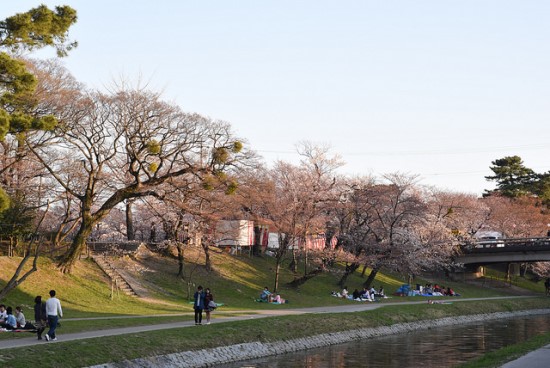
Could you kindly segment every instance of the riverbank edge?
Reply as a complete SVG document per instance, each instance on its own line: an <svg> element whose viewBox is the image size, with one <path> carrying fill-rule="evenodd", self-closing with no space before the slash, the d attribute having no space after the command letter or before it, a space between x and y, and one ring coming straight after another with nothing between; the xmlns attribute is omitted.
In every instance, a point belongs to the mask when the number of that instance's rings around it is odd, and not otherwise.
<svg viewBox="0 0 550 368"><path fill-rule="evenodd" d="M485 321L537 315L550 314L550 309L534 309L509 312L500 312L485 314L468 315L449 317L428 321L421 321L397 324L372 328L364 328L348 331L320 334L286 341L268 342L252 342L192 351L187 351L151 357L141 358L114 363L109 363L92 366L88 368L121 368L138 367L147 368L160 367L164 368L189 367L210 367L215 365L284 354L349 342L356 340L429 329L459 324L480 322Z"/></svg>

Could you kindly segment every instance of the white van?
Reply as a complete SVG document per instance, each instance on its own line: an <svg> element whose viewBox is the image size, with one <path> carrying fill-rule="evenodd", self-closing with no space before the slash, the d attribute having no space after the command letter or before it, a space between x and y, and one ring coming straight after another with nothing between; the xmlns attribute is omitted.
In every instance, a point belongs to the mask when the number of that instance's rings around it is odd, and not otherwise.
<svg viewBox="0 0 550 368"><path fill-rule="evenodd" d="M503 235L499 232L493 231L480 231L473 236L476 238L476 243L475 248L487 248L504 247Z"/></svg>

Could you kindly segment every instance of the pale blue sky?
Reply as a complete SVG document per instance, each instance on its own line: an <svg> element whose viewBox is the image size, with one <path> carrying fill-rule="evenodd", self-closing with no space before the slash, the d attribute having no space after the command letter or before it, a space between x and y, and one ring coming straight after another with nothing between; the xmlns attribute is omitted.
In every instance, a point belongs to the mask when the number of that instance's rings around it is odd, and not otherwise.
<svg viewBox="0 0 550 368"><path fill-rule="evenodd" d="M67 4L77 9L80 19L69 35L80 43L64 62L76 78L91 87L102 88L121 76L131 80L146 79L154 89L162 89L166 99L175 101L186 111L199 113L230 122L237 133L270 162L278 158L296 163L295 144L302 140L331 144L347 163L342 172L353 174L380 174L398 171L419 175L422 183L457 191L478 193L495 185L485 180L491 161L509 155L520 155L527 166L538 172L550 171L550 2L529 0L401 1L155 1L43 1L17 0L1 4L0 19L43 3L49 6Z"/></svg>

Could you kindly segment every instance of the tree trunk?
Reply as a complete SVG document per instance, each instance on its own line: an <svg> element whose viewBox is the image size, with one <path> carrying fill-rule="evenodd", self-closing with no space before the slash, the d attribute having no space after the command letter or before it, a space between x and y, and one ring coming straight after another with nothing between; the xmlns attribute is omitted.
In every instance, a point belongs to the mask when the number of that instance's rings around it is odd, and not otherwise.
<svg viewBox="0 0 550 368"><path fill-rule="evenodd" d="M305 242L304 253L304 277L308 275L308 253L307 242L303 241Z"/></svg>
<svg viewBox="0 0 550 368"><path fill-rule="evenodd" d="M54 234L53 239L51 239L51 242L53 246L53 248L57 247L61 242L62 232L62 226L60 226L56 232Z"/></svg>
<svg viewBox="0 0 550 368"><path fill-rule="evenodd" d="M281 262L282 258L277 257L276 262L275 273L275 277L274 284L273 293L277 292L278 288L279 279L280 267Z"/></svg>
<svg viewBox="0 0 550 368"><path fill-rule="evenodd" d="M350 274L352 274L358 269L360 265L357 263L353 263L347 265L344 273L338 283L339 286L342 287L346 284L347 278L348 278Z"/></svg>
<svg viewBox="0 0 550 368"><path fill-rule="evenodd" d="M373 282L379 270L378 268L373 268L370 273L367 279L363 285L365 287L369 289L370 289Z"/></svg>
<svg viewBox="0 0 550 368"><path fill-rule="evenodd" d="M20 275L24 267L28 261L31 257L32 251L32 246L33 242L31 241L28 246L25 252L24 256L10 280L6 284L0 291L0 300L3 300L7 295L24 281L30 275L38 270L37 266L37 262L39 255L39 251L42 243L40 242L37 247L35 251L33 263L33 267L26 271L24 275L19 278Z"/></svg>
<svg viewBox="0 0 550 368"><path fill-rule="evenodd" d="M150 243L154 243L156 240L156 226L154 222L151 223L149 238L149 241Z"/></svg>
<svg viewBox="0 0 550 368"><path fill-rule="evenodd" d="M362 273L361 274L361 278L364 278L368 267L366 263L365 265L363 265Z"/></svg>
<svg viewBox="0 0 550 368"><path fill-rule="evenodd" d="M185 271L184 266L184 246L182 242L176 241L177 252L178 266L178 272L177 276L183 278L181 279L185 279L184 272Z"/></svg>
<svg viewBox="0 0 550 368"><path fill-rule="evenodd" d="M293 248L292 251L292 260L289 266L289 268L295 275L298 271L298 262L296 253L296 249Z"/></svg>
<svg viewBox="0 0 550 368"><path fill-rule="evenodd" d="M524 278L526 274L528 265L527 263L521 263L520 266L519 270L520 274L520 277Z"/></svg>
<svg viewBox="0 0 550 368"><path fill-rule="evenodd" d="M207 241L206 242L204 238L201 242L202 247L204 251L205 257L205 268L207 271L211 271L212 270L212 266L210 257L209 252L209 247Z"/></svg>
<svg viewBox="0 0 550 368"><path fill-rule="evenodd" d="M287 284L291 287L296 288L304 284L309 280L322 273L323 272L321 268L320 268L310 272L310 273L299 278L295 279L289 283Z"/></svg>
<svg viewBox="0 0 550 368"><path fill-rule="evenodd" d="M133 201L129 200L126 200L126 220L127 236L127 240L130 241L134 241L135 239L135 233L132 208Z"/></svg>
<svg viewBox="0 0 550 368"><path fill-rule="evenodd" d="M80 228L73 241L67 253L66 253L58 264L58 266L62 273L71 273L75 263L79 258L82 252L85 247L87 238L91 233L94 225L92 221L88 220L83 220L81 224Z"/></svg>
<svg viewBox="0 0 550 368"><path fill-rule="evenodd" d="M67 228L66 229L67 222L63 222L58 228L55 233L54 237L52 240L53 245L52 248L55 248L60 246L61 244L74 229L79 225L79 221L73 221L71 225Z"/></svg>

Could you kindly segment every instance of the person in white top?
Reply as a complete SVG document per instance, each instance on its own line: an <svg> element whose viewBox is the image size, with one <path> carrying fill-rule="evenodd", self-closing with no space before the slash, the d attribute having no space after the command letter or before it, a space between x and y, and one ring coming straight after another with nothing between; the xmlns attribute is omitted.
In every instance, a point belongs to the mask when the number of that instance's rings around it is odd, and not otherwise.
<svg viewBox="0 0 550 368"><path fill-rule="evenodd" d="M4 304L0 304L0 323L5 322L5 321L7 318L6 306Z"/></svg>
<svg viewBox="0 0 550 368"><path fill-rule="evenodd" d="M26 321L23 311L22 313L22 308L19 306L17 306L15 311L15 315L18 329L19 328L24 329L26 325Z"/></svg>
<svg viewBox="0 0 550 368"><path fill-rule="evenodd" d="M50 297L46 302L46 313L49 325L49 330L45 336L47 341L55 341L57 340L55 332L58 323L58 319L63 317L63 315L60 301L56 297L56 291L51 289L49 293Z"/></svg>

